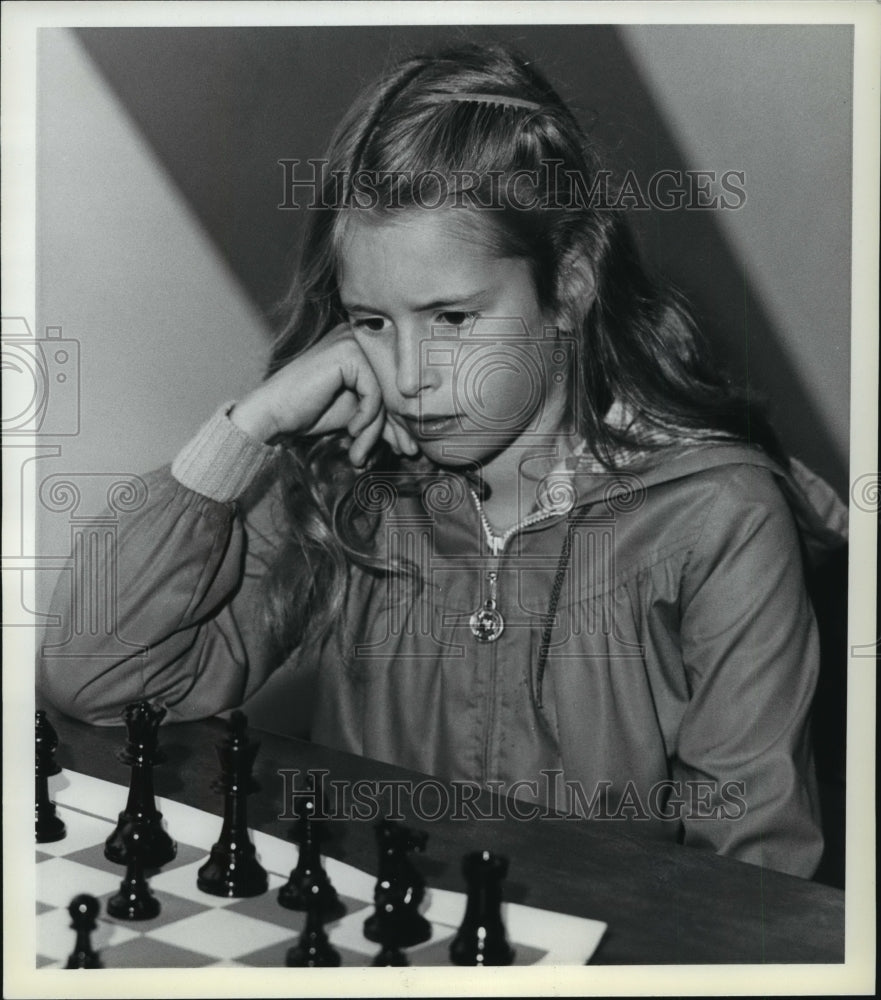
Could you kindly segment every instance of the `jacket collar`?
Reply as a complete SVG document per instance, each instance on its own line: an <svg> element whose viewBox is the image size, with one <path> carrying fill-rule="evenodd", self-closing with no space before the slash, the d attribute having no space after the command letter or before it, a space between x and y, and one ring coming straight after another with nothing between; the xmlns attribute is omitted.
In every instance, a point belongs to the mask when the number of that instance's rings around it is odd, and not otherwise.
<svg viewBox="0 0 881 1000"><path fill-rule="evenodd" d="M830 487L796 460L791 460L787 469L753 445L736 442L694 441L640 454L630 465L615 471L605 470L583 445L556 466L550 473L530 475L529 461L524 462L521 480L520 522L500 536L494 533L483 510L475 483L454 470L440 474L451 479L450 492L469 500L455 505L448 515L436 520L436 540L444 547L458 552L466 536L483 551L501 552L515 534L542 530L569 516L571 512L590 509L597 514L618 514L639 508L653 487L726 465L747 465L765 469L773 475L788 502L813 558L817 558L845 543L847 535L847 510Z"/></svg>

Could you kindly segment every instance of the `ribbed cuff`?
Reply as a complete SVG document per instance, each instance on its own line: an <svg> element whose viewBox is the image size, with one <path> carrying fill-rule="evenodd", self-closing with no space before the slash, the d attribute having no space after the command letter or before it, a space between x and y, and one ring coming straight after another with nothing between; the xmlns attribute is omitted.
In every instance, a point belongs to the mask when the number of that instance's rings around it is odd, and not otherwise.
<svg viewBox="0 0 881 1000"><path fill-rule="evenodd" d="M271 447L248 435L230 420L228 415L235 403L229 401L201 428L195 436L178 454L171 466L172 476L185 487L219 502L228 503L240 497L259 475L271 465L281 450L279 446Z"/></svg>

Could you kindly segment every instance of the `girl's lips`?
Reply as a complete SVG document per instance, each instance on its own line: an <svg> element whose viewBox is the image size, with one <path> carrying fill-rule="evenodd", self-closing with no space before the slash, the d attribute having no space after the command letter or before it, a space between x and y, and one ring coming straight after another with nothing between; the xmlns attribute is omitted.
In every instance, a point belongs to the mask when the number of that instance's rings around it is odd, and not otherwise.
<svg viewBox="0 0 881 1000"><path fill-rule="evenodd" d="M415 437L420 438L435 436L459 426L459 415L437 416L428 416L424 415L418 418L405 418L409 430Z"/></svg>

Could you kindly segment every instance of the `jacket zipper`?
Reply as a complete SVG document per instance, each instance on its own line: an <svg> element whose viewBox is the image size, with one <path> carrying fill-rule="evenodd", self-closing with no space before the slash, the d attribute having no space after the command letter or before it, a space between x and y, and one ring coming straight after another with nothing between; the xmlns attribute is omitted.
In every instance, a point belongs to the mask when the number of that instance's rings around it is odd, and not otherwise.
<svg viewBox="0 0 881 1000"><path fill-rule="evenodd" d="M483 744L483 779L485 783L491 776L492 742L492 736L496 722L496 694L498 667L498 641L490 643L489 655L490 659L489 682L489 696L486 714L486 720ZM494 596L498 602L498 573L501 560L501 552L493 555L494 566L487 574L487 580L489 587L488 593Z"/></svg>
<svg viewBox="0 0 881 1000"><path fill-rule="evenodd" d="M560 516L561 511L540 511L529 515L501 535L496 535L492 528L475 491L470 490L484 530L485 537L493 560L492 567L486 574L487 591L499 604L499 569L507 543L517 532L546 520ZM483 744L483 778L485 783L490 777L490 766L492 754L492 740L496 719L496 691L498 676L498 642L492 642L489 650L490 664L489 695Z"/></svg>
<svg viewBox="0 0 881 1000"><path fill-rule="evenodd" d="M520 531L546 520L558 517L567 511L538 511L531 514L507 530L501 535L497 535L493 530L485 513L479 498L474 490L469 490L473 499L483 527L486 541L492 555L501 556L510 538Z"/></svg>

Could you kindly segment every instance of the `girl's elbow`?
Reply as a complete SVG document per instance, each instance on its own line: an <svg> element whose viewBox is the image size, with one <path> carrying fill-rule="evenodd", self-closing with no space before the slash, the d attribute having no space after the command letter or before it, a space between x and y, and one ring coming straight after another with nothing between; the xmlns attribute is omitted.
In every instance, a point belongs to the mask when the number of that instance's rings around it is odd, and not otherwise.
<svg viewBox="0 0 881 1000"><path fill-rule="evenodd" d="M113 699L101 696L92 679L84 677L69 658L58 658L51 660L42 659L38 662L36 691L38 707L43 703L67 716L92 725L120 725L122 707Z"/></svg>

